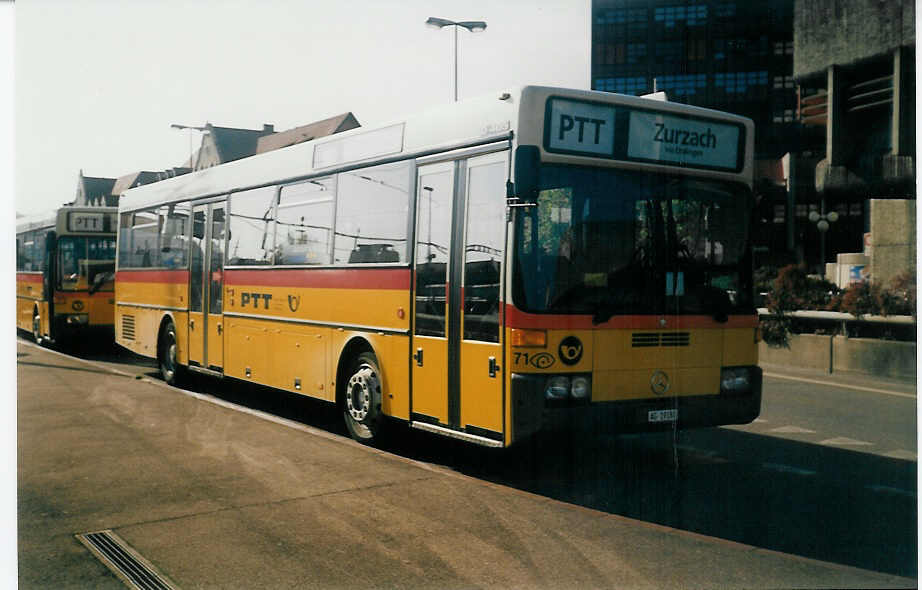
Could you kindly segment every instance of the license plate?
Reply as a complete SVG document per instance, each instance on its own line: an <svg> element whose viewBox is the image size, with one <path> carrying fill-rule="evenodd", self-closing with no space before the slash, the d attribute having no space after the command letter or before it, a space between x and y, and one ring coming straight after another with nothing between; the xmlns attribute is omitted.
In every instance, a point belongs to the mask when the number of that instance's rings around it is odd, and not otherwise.
<svg viewBox="0 0 922 590"><path fill-rule="evenodd" d="M673 422L677 420L678 413L677 409L670 409L666 410L648 411L648 422L654 423L663 422Z"/></svg>

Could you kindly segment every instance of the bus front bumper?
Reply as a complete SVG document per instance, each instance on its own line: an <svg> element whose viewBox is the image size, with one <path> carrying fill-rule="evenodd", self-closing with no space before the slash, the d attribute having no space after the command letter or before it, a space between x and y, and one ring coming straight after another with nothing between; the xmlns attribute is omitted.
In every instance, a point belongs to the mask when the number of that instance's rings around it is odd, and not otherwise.
<svg viewBox="0 0 922 590"><path fill-rule="evenodd" d="M644 432L707 427L731 424L748 424L759 416L761 403L762 371L758 366L747 367L750 373L750 387L740 392L674 397L668 396L635 400L597 402L567 405L554 404L545 400L544 389L547 378L541 375L513 374L511 391L513 434L515 442L541 430L560 428L590 428L597 432L620 433Z"/></svg>

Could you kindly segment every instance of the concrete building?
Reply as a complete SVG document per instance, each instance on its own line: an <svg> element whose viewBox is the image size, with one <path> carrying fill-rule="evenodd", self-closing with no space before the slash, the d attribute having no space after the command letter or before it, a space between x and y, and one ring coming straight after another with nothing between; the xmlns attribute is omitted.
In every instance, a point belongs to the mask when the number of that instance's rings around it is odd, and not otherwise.
<svg viewBox="0 0 922 590"><path fill-rule="evenodd" d="M884 283L903 270L915 270L915 75L914 0L796 0L794 11L794 76L799 88L799 120L804 124L801 151L813 152L812 173L807 169L816 197L811 199L795 193L791 201L807 246L807 262L834 263L840 253L867 253L870 279ZM804 215L811 208L821 214L835 211L838 217L822 235ZM820 256L808 249L818 240Z"/></svg>

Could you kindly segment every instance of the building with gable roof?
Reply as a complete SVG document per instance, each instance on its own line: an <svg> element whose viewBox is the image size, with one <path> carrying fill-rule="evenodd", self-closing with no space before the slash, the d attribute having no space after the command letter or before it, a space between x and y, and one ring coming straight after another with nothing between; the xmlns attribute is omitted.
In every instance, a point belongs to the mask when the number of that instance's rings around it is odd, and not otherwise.
<svg viewBox="0 0 922 590"><path fill-rule="evenodd" d="M359 123L351 111L339 115L270 135L264 135L258 139L256 153L263 153L319 138L359 127Z"/></svg>

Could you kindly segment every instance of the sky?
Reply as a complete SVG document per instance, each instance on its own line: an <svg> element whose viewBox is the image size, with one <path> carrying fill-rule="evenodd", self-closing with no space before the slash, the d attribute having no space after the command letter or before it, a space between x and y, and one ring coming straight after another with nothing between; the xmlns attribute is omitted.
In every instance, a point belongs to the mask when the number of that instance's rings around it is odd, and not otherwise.
<svg viewBox="0 0 922 590"><path fill-rule="evenodd" d="M15 208L21 214L43 213L74 199L79 174L114 178L141 170L161 170L181 165L201 140L197 132L170 129L171 124L260 128L268 122L279 131L351 111L364 127L385 123L452 99L453 34L450 28L439 30L424 26L427 17L487 21L483 34L458 30L460 99L526 83L589 89L590 65L590 0L421 1L417 0L259 0L166 0L135 2L116 0L20 0L15 3Z"/></svg>

